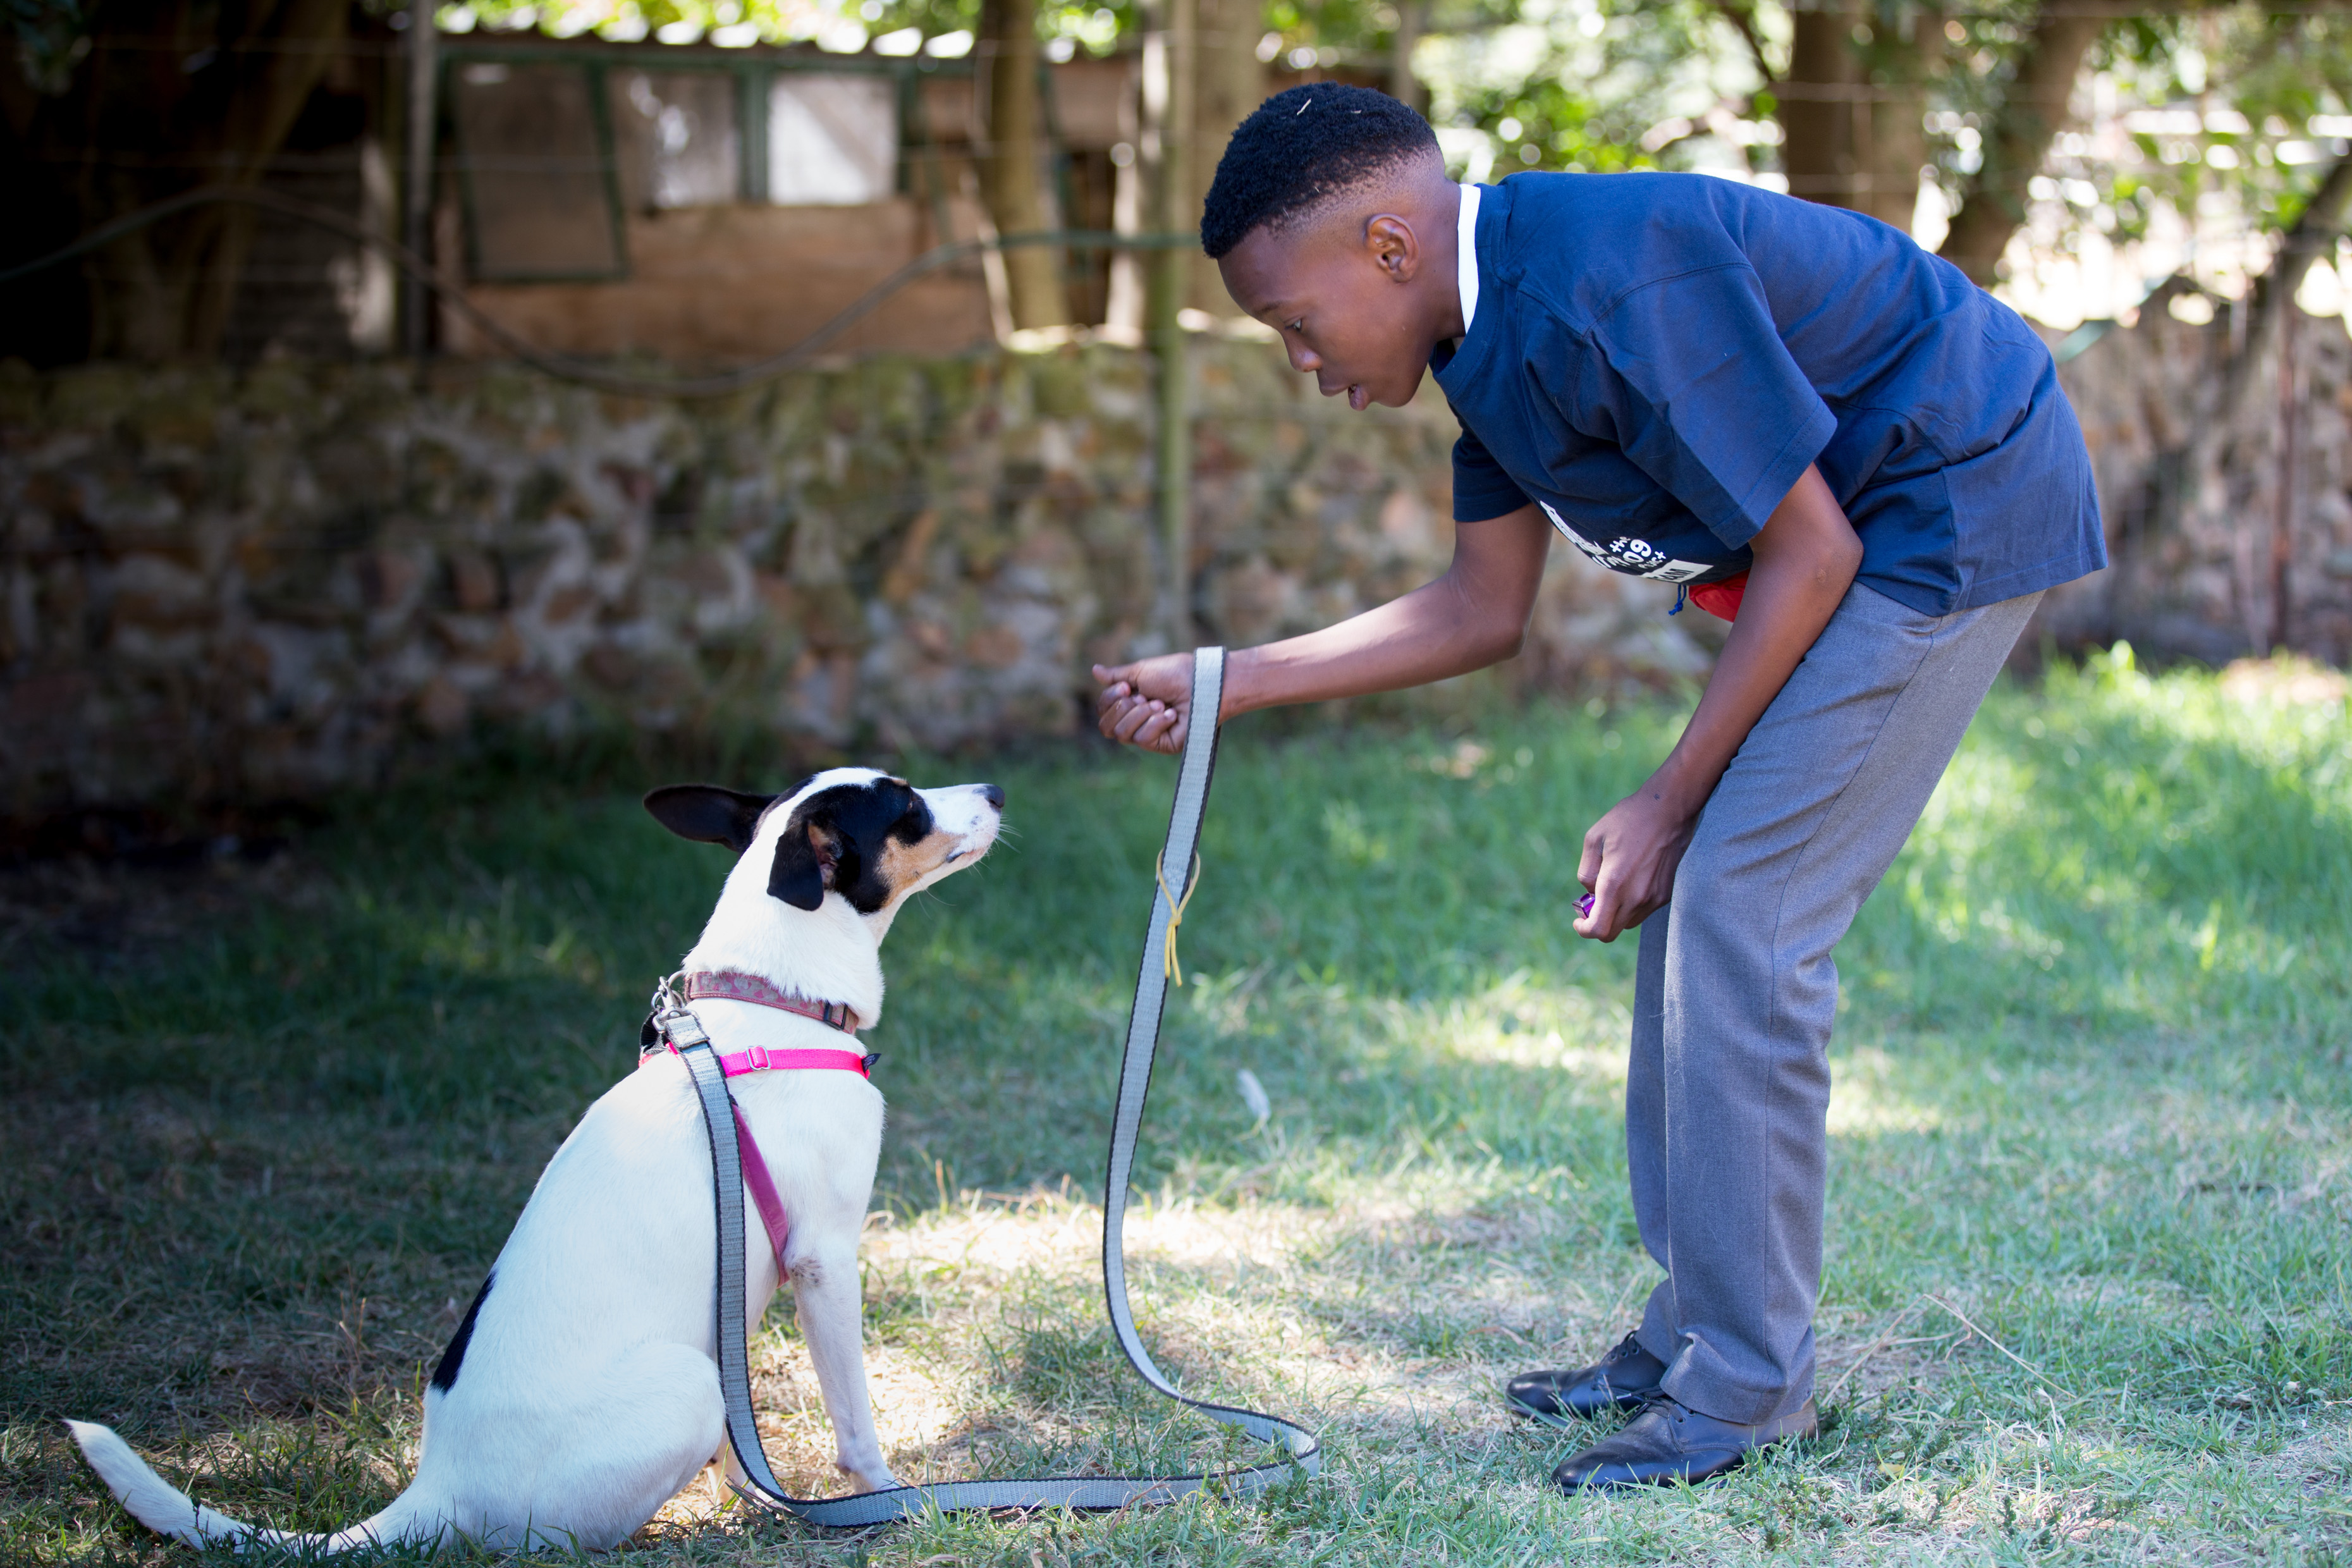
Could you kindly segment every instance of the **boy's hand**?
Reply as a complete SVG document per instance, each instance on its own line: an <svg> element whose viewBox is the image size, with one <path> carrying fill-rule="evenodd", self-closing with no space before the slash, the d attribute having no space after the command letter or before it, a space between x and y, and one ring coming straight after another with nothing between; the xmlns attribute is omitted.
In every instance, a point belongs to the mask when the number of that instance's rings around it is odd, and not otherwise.
<svg viewBox="0 0 2352 1568"><path fill-rule="evenodd" d="M1693 836L1697 814L1672 798L1654 783L1612 806L1586 834L1577 879L1593 894L1591 910L1572 923L1577 934L1609 943L1670 901L1675 873Z"/></svg>
<svg viewBox="0 0 2352 1568"><path fill-rule="evenodd" d="M1098 728L1106 737L1159 752L1176 753L1182 750L1188 730L1193 670L1193 656L1190 652L1160 656L1118 667L1092 666L1093 676L1103 688L1098 696Z"/></svg>
<svg viewBox="0 0 2352 1568"><path fill-rule="evenodd" d="M1228 650L1220 720L1227 721L1259 709L1403 689L1465 673L1513 656L1519 645L1540 582L1552 529L1530 504L1505 516L1457 527L1454 563L1439 580L1329 628L1279 642ZM1189 729L1192 657L1182 652L1112 667L1097 665L1099 729L1108 738L1168 754L1181 752Z"/></svg>
<svg viewBox="0 0 2352 1568"><path fill-rule="evenodd" d="M1694 834L1698 814L1749 732L1826 626L1856 576L1864 546L1818 469L1810 466L1749 542L1754 562L1738 618L1692 718L1670 755L1636 794L1618 803L1586 834L1578 878L1593 894L1591 910L1572 925L1578 934L1609 942L1669 901L1676 871Z"/></svg>

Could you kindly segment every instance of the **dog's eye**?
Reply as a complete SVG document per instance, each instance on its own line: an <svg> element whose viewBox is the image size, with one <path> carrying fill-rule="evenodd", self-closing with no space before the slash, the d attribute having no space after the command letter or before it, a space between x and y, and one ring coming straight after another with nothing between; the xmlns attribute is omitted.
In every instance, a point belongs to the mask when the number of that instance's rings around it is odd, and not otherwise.
<svg viewBox="0 0 2352 1568"><path fill-rule="evenodd" d="M892 836L906 843L914 843L929 836L935 826L933 816L928 805L919 795L910 793L910 800L907 808L893 825L891 830Z"/></svg>

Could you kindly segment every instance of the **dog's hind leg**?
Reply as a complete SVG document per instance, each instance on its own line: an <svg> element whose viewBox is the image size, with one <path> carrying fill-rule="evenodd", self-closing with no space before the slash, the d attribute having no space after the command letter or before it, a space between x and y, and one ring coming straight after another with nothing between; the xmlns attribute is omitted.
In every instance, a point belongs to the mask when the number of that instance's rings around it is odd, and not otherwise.
<svg viewBox="0 0 2352 1568"><path fill-rule="evenodd" d="M814 1249L791 1263L800 1321L836 1439L836 1465L864 1490L882 1489L898 1484L883 1456L869 1398L863 1353L861 1325L862 1296L854 1237L849 1247Z"/></svg>
<svg viewBox="0 0 2352 1568"><path fill-rule="evenodd" d="M505 1497L485 1509L481 1538L487 1546L605 1550L627 1539L694 1479L724 1439L724 1412L716 1365L702 1351L673 1342L636 1345L570 1392L572 1414L550 1423L566 1440L536 1469L526 1498Z"/></svg>

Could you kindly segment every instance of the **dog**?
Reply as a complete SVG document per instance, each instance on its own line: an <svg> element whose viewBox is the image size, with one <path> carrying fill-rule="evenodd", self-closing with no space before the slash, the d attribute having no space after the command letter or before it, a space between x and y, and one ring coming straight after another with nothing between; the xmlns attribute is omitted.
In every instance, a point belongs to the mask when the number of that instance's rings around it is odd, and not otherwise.
<svg viewBox="0 0 2352 1568"><path fill-rule="evenodd" d="M429 1381L415 1479L383 1512L330 1536L263 1530L201 1507L163 1480L109 1427L68 1422L88 1462L142 1524L191 1544L271 1544L311 1552L466 1539L491 1548L609 1548L633 1534L720 1451L725 1431L713 1337L712 1163L698 1100L684 1064L662 1050L596 1101L554 1155ZM644 804L672 833L731 848L740 857L684 969L749 977L810 1004L848 1008L856 1027L878 1021L885 992L877 949L910 895L981 859L1002 826L1003 793L992 784L923 790L871 769L834 769L771 797L695 784L655 790ZM792 1068L749 1072L728 1082L789 1215L788 1270L844 1474L862 1491L897 1485L878 1441L863 1367L857 1250L883 1135L885 1100L860 1071ZM853 1040L820 1019L749 1001L706 997L693 1008L722 1056L754 1048L839 1050ZM778 1262L751 1195L746 1195L747 1325L757 1325L780 1282Z"/></svg>

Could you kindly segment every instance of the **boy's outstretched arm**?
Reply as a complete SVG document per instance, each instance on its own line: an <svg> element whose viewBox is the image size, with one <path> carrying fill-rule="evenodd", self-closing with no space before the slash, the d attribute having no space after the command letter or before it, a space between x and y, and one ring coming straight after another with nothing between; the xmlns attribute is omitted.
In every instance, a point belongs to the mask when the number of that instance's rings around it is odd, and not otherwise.
<svg viewBox="0 0 2352 1568"><path fill-rule="evenodd" d="M1456 552L1448 571L1437 580L1385 605L1315 633L1229 654L1220 720L1264 708L1406 689L1477 669L1514 656L1521 643L1541 579L1552 530L1531 505L1495 519L1456 525ZM1111 738L1164 752L1181 752L1187 729L1192 661L1189 651L1092 671L1103 689L1098 700L1098 727Z"/></svg>
<svg viewBox="0 0 2352 1568"><path fill-rule="evenodd" d="M1853 582L1862 560L1862 543L1818 469L1810 467L1749 542L1754 558L1739 614L1694 716L1673 752L1641 788L1607 812L1585 837L1578 879L1595 893L1592 910L1574 923L1579 934L1611 942L1664 904L1700 809L1747 735L1822 631ZM1458 527L1455 559L1444 577L1385 605L1317 633L1231 654L1222 718L1265 707L1402 689L1482 668L1517 652L1539 583L1550 531L1534 508ZM1098 718L1103 734L1156 751L1181 751L1187 724L1192 661L1187 652L1093 671L1103 686Z"/></svg>
<svg viewBox="0 0 2352 1568"><path fill-rule="evenodd" d="M1610 942L1668 901L1680 859L1690 840L1698 814L1750 731L1821 634L1854 580L1864 546L1826 483L1811 466L1749 542L1754 558L1738 618L1691 720L1672 752L1640 789L1613 806L1586 834L1578 878L1593 894L1592 908L1574 924L1580 934Z"/></svg>

